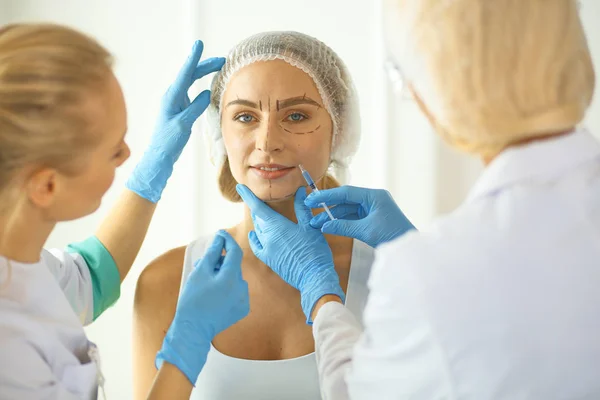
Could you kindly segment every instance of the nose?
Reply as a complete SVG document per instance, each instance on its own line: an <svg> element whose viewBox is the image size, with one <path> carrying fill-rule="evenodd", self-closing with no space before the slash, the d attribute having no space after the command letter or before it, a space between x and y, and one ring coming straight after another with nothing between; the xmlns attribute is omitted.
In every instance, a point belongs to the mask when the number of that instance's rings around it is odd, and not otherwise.
<svg viewBox="0 0 600 400"><path fill-rule="evenodd" d="M278 123L276 117L271 117L256 130L255 145L256 149L266 153L281 152L284 148L284 135L285 133Z"/></svg>

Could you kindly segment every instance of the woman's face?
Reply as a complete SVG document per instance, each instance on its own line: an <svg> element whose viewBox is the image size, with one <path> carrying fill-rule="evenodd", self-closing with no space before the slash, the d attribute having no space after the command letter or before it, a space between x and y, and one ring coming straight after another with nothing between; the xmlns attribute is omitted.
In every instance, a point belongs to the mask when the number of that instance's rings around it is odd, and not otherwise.
<svg viewBox="0 0 600 400"><path fill-rule="evenodd" d="M254 63L241 69L231 78L223 95L221 118L222 133L232 174L237 181L246 185L263 201L274 201L293 196L298 188L306 184L297 165L302 164L316 182L324 176L329 165L333 126L331 118L325 107L314 82L305 72L281 60Z"/></svg>

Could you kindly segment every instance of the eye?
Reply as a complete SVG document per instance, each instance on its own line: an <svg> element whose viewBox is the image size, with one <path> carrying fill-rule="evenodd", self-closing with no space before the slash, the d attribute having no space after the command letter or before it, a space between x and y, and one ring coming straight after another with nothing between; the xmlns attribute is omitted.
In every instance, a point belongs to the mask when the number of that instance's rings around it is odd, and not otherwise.
<svg viewBox="0 0 600 400"><path fill-rule="evenodd" d="M244 113L243 114L239 114L233 119L239 122L244 123L246 124L254 121L255 119L252 115Z"/></svg>
<svg viewBox="0 0 600 400"><path fill-rule="evenodd" d="M292 122L300 122L309 118L305 115L301 113L297 112L294 112L292 113L286 117L286 120Z"/></svg>

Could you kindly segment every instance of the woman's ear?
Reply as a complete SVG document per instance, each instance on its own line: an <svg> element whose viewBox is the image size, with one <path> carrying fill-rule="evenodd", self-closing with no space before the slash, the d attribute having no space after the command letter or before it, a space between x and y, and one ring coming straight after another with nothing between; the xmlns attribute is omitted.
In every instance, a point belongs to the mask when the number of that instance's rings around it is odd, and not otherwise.
<svg viewBox="0 0 600 400"><path fill-rule="evenodd" d="M36 207L43 208L48 208L53 204L57 190L57 175L55 170L50 168L44 168L33 173L28 179L26 185L26 189L28 198Z"/></svg>

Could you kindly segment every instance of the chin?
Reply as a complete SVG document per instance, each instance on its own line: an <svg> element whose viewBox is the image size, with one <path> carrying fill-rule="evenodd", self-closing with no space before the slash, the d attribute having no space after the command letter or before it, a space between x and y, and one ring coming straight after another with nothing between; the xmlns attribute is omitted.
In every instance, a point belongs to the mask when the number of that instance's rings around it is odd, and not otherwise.
<svg viewBox="0 0 600 400"><path fill-rule="evenodd" d="M277 184L272 180L270 186L268 182L263 184L257 185L248 186L257 197L264 202L269 203L274 203L284 201L294 197L297 190L301 185Z"/></svg>
<svg viewBox="0 0 600 400"><path fill-rule="evenodd" d="M294 198L295 192L294 190L294 192L286 194L287 195L277 196L271 196L273 197L267 199L263 199L264 202L267 203L276 203L286 201L291 198Z"/></svg>
<svg viewBox="0 0 600 400"><path fill-rule="evenodd" d="M91 205L87 208L81 212L79 216L74 219L81 218L89 215L95 212L100 208L101 204L101 200L98 200L97 202Z"/></svg>

